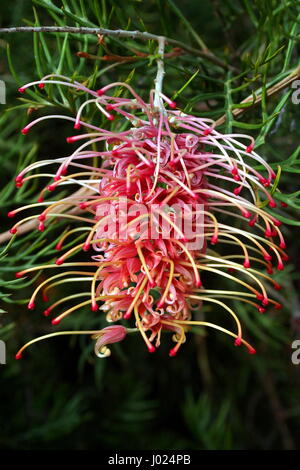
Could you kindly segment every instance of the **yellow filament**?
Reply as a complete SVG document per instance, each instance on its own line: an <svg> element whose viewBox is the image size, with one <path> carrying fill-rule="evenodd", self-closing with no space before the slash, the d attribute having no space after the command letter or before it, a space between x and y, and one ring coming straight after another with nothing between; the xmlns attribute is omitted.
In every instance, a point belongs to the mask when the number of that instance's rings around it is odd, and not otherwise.
<svg viewBox="0 0 300 470"><path fill-rule="evenodd" d="M174 320L174 323L178 324L195 326L193 325L205 326L213 328L223 332L235 338L238 338L238 335L220 326L210 322L202 321L188 321ZM251 350L254 349L249 343L242 338L240 338L242 343L248 348Z"/></svg>
<svg viewBox="0 0 300 470"><path fill-rule="evenodd" d="M135 165L131 164L129 164L126 170L126 187L128 191L130 187L130 173L132 169L135 169Z"/></svg>
<svg viewBox="0 0 300 470"><path fill-rule="evenodd" d="M186 254L189 259L194 271L195 277L197 283L200 284L200 278L196 263L195 262L191 254L187 248L178 240L174 239L171 239L180 246Z"/></svg>
<svg viewBox="0 0 300 470"><path fill-rule="evenodd" d="M64 318L70 314L74 311L77 310L82 307L90 304L90 298L89 300L82 302L78 304L67 310L61 314L57 317L54 319L58 322L59 322ZM97 301L98 300L119 299L126 297L126 293L125 295L106 295L98 296L94 299Z"/></svg>
<svg viewBox="0 0 300 470"><path fill-rule="evenodd" d="M91 286L91 295L92 303L95 302L95 285L99 274L104 267L112 264L116 266L120 263L114 262L103 262L98 268L94 274Z"/></svg>
<svg viewBox="0 0 300 470"><path fill-rule="evenodd" d="M47 265L38 266L26 269L19 272L20 275L23 275L37 270L41 270L45 269L62 267L71 266L98 266L99 264L99 262L78 262L74 263L65 263L62 265L51 264Z"/></svg>
<svg viewBox="0 0 300 470"><path fill-rule="evenodd" d="M72 282L72 283L77 282L83 282L90 281L93 279L91 275L90 277L82 278L78 278L78 277L63 279L52 283L47 286L44 291L44 294L47 295L48 291L54 287L61 284ZM94 273L90 273L88 274L92 274Z"/></svg>
<svg viewBox="0 0 300 470"><path fill-rule="evenodd" d="M57 244L63 244L67 237L73 233L79 232L82 231L89 231L90 229L90 227L79 227L68 231L64 234L63 235L59 240Z"/></svg>
<svg viewBox="0 0 300 470"><path fill-rule="evenodd" d="M232 280L246 287L247 289L256 294L257 290L250 285L240 279L233 276L228 273L202 265L198 267L200 268L199 269L206 271L214 272L215 273ZM191 266L191 264L187 262L182 261L178 261L178 263L183 265L186 266Z"/></svg>
<svg viewBox="0 0 300 470"><path fill-rule="evenodd" d="M133 300L130 305L125 314L128 315L129 315L137 302L139 297L147 282L147 276L145 276Z"/></svg>
<svg viewBox="0 0 300 470"><path fill-rule="evenodd" d="M209 195L210 194L218 199L224 199L228 201L237 207L242 211L240 212L244 212L244 206L243 208L242 204L238 203L235 198L214 190L204 189L195 189L194 192L197 193L203 193L207 195ZM252 210L256 210L256 206L253 206Z"/></svg>
<svg viewBox="0 0 300 470"><path fill-rule="evenodd" d="M57 332L41 336L32 340L28 342L21 348L19 350L17 353L17 357L19 355L30 345L45 339L62 335L77 335L75 334L84 335L88 335L99 334L101 330L90 330L86 331L67 331Z"/></svg>
<svg viewBox="0 0 300 470"><path fill-rule="evenodd" d="M186 297L197 300L201 300L208 301L214 303L215 303L221 306L231 314L235 321L237 326L238 333L238 337L241 338L242 336L242 330L240 322L237 316L231 308L229 307L224 303L216 299L204 296L188 295Z"/></svg>
<svg viewBox="0 0 300 470"><path fill-rule="evenodd" d="M143 266L145 272L151 284L153 284L153 279L150 273L145 259L141 248L139 243L136 243L136 246L139 258Z"/></svg>
<svg viewBox="0 0 300 470"><path fill-rule="evenodd" d="M167 295L171 285L173 279L174 271L174 263L172 260L168 259L167 260L170 264L170 271L169 276L166 287L162 296L159 302L160 303L162 304L164 301ZM164 258L163 259L164 261Z"/></svg>
<svg viewBox="0 0 300 470"><path fill-rule="evenodd" d="M53 303L50 307L49 307L51 311L59 305L69 300L73 300L72 299L84 296L89 296L90 294L90 292L83 292L81 293L73 294L64 298L62 298Z"/></svg>
<svg viewBox="0 0 300 470"><path fill-rule="evenodd" d="M36 296L41 289L48 283L55 279L71 274L83 274L85 275L86 273L85 272L77 271L67 271L69 272L60 273L49 278L42 282L34 291L31 297L30 302L33 302ZM91 274L92 273L87 273L87 274Z"/></svg>
<svg viewBox="0 0 300 470"><path fill-rule="evenodd" d="M184 328L180 325L176 325L180 330L180 337L176 345L173 349L176 354L178 350L181 345L185 340L185 333ZM161 323L164 324L169 325L174 327L174 323L163 320L161 320Z"/></svg>
<svg viewBox="0 0 300 470"><path fill-rule="evenodd" d="M134 309L134 313L137 325L140 332L148 348L151 348L152 346L152 345L149 340L149 339L146 334L141 323L138 312L137 306L135 304Z"/></svg>
<svg viewBox="0 0 300 470"><path fill-rule="evenodd" d="M159 210L156 212L161 215L164 220L165 220L173 227L174 231L176 231L181 238L185 238L183 233L171 219L163 212Z"/></svg>
<svg viewBox="0 0 300 470"><path fill-rule="evenodd" d="M181 188L178 186L176 186L165 198L160 204L163 205L167 203Z"/></svg>

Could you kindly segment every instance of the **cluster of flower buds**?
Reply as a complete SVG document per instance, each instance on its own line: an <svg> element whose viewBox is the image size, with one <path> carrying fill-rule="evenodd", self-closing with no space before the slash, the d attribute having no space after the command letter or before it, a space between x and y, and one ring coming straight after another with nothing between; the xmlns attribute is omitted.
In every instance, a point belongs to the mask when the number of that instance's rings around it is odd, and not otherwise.
<svg viewBox="0 0 300 470"><path fill-rule="evenodd" d="M128 327L140 333L149 351L153 353L160 344L162 332L171 332L175 344L168 354L174 357L186 337L186 332L194 326L204 326L223 332L232 337L235 345L244 345L252 355L256 350L244 339L238 314L228 305L227 300L237 300L251 305L263 314L269 304L279 310L282 306L269 295L281 286L272 278L273 266L281 271L287 258L284 239L280 229L281 222L265 207L276 208L275 172L255 151L252 137L241 134L222 134L215 127L214 121L186 114L177 109L176 104L163 94L152 90L147 104L127 83L112 83L96 91L63 76L52 75L19 88L20 93L35 85L42 88L56 84L85 92L90 97L79 107L76 117L47 115L30 122L21 132L26 135L32 127L46 119L66 119L73 123L78 134L67 137L67 143L79 145L67 157L36 161L20 172L16 179L17 188L34 178L48 178L47 185L41 190L36 203L19 208L8 214L12 217L32 207L39 212L17 222L10 230L13 235L24 222L36 219L37 230L43 231L48 224L55 227L57 220L73 221L78 226L64 229L56 248L61 251L65 242L82 235L82 242L63 252L54 263L27 269L17 273L17 278L43 268L59 271L40 283L32 295L27 308L34 309L36 296L40 294L48 301L48 293L53 287L68 282L74 283L76 293L56 300L43 311L46 317L60 309L51 320L56 325L79 309L88 308L105 315L108 322L120 322L108 331L90 332L97 339L96 350L101 355L107 355L107 344L124 338ZM209 311L204 321L195 319L204 302L228 314L233 326L230 330L209 320ZM104 129L86 121L84 115L86 105L93 105L109 121L116 119L114 130ZM210 289L205 279L212 274L223 277L235 286L235 290ZM127 98L112 95L112 91L121 87L127 90ZM69 260L82 249L82 262ZM55 165L56 173L44 173L46 167ZM91 287L88 292L77 287L88 282ZM74 301L74 305L63 310L62 305ZM30 344L42 338L36 338L22 348L17 356Z"/></svg>

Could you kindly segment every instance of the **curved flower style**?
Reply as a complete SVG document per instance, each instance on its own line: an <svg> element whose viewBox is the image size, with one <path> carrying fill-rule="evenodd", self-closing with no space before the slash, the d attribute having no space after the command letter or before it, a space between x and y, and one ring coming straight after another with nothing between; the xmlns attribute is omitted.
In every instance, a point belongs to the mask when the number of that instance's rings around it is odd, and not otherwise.
<svg viewBox="0 0 300 470"><path fill-rule="evenodd" d="M250 354L256 351L243 337L241 325L237 314L225 302L230 299L246 302L263 314L269 302L279 309L282 305L269 297L266 283L280 290L279 284L271 277L274 260L281 271L287 257L279 220L263 208L267 205L275 209L275 184L271 194L268 189L276 176L273 170L255 151L252 137L240 134L222 134L215 129L214 121L185 114L176 108L176 104L160 92L158 108L153 89L148 104L126 83L111 83L96 92L63 76L51 75L20 88L21 93L34 84L42 88L51 84L65 85L85 92L91 97L81 105L75 118L57 115L42 117L33 121L22 130L23 135L44 119L59 118L74 122L74 128L82 132L67 138L67 143L81 143L68 157L36 162L24 169L15 179L18 188L32 178L49 176L53 179L41 192L37 203L11 211L9 217L29 208L41 209L40 213L21 220L12 227L11 233L15 233L23 222L36 218L38 230L43 231L45 226L61 218L76 222L80 227L65 230L56 248L61 250L66 239L81 232L85 233L83 242L65 252L52 264L30 268L18 273L17 278L39 269L70 268L50 277L39 285L32 295L28 308L33 310L36 296L41 292L46 300L49 288L64 282L90 282L90 292L80 292L58 300L45 310L46 317L64 303L82 297L86 299L63 311L52 320L52 324L57 324L80 308L90 306L93 311L104 311L108 322L133 322L143 338L149 351L153 353L160 343L162 331L172 331L175 345L168 354L175 356L191 326L206 326L223 332L233 337L236 345L245 345ZM225 309L234 322L234 332L209 321L194 320L193 311L201 308L203 301ZM118 115L121 130L111 132L84 121L84 111L87 104L94 104L109 121ZM202 285L202 278L206 273L212 273L226 278L239 286L240 290L214 290ZM49 192L69 189L79 184L80 189L54 201L48 200ZM117 87L125 87L133 98L114 97L108 92ZM56 164L56 174L29 174L34 170ZM83 249L83 262L70 262L71 255ZM124 339L126 328L120 326L112 341ZM232 250L223 255L217 252L216 247L223 244ZM99 330L96 346L100 344L100 353L104 336ZM252 167L251 162L261 167L263 173ZM130 128L123 127L127 120Z"/></svg>

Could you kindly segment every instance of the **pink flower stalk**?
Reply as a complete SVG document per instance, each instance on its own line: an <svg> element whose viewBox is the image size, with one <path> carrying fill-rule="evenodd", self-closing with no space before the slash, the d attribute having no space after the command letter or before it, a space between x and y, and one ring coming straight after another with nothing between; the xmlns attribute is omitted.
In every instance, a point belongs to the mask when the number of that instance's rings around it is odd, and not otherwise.
<svg viewBox="0 0 300 470"><path fill-rule="evenodd" d="M55 83L76 88L89 94L90 98L81 105L75 118L57 115L41 117L28 124L22 131L26 135L34 125L45 119L58 118L73 121L75 129L82 132L66 138L69 144L80 144L68 157L35 162L23 170L16 178L17 188L33 178L45 176L31 171L55 164L57 169L38 197L38 202L12 211L9 216L31 208L40 209L40 213L21 220L12 227L11 232L17 234L18 227L26 221L37 218L37 229L43 231L46 223L54 226L57 219L76 222L80 227L64 231L56 249L61 250L66 239L82 232L86 234L83 242L65 252L52 264L30 268L18 273L17 277L39 269L70 269L51 276L36 288L27 307L33 309L36 296L40 293L47 299L49 290L54 286L66 282L90 282L90 292L80 292L57 300L44 311L46 317L63 304L81 296L88 298L54 316L52 323L57 324L80 308L88 306L94 311L104 311L108 322L124 321L135 324L151 353L159 346L162 331L173 331L175 344L168 353L174 357L185 338L185 333L193 326L205 326L221 331L234 338L236 346L244 344L251 354L256 351L243 337L240 319L226 301L232 299L248 303L263 314L270 303L278 310L282 305L269 297L268 285L279 290L279 284L271 277L274 263L278 270L282 270L284 261L288 259L279 220L265 209L263 198L271 209L276 207L274 187L271 195L269 188L276 176L271 167L255 151L252 137L242 134L222 134L215 129L214 121L185 114L176 109L176 104L164 95L160 94L160 108L154 105L152 90L148 104L127 84L118 82L108 85L97 91L90 90L78 82L72 82L67 77L52 75L22 87L21 92L33 85L43 86ZM200 308L204 301L225 309L234 323L234 332L208 320L199 321L193 320L193 311ZM117 117L119 123L128 122L128 130L114 131L100 128L84 121L85 106L92 103L110 121ZM95 347L98 352L108 342L122 340L126 333L126 328L120 325L106 328L100 332ZM239 290L213 290L206 286L205 273L214 274L228 279L239 286ZM126 87L133 98L112 97L108 92L117 86ZM70 258L79 250L83 250L83 262L70 262ZM221 254L216 249L223 244L233 250L229 254ZM71 190L68 196L61 198L58 191L73 188L79 186L77 191ZM252 167L252 163L263 167L263 174ZM172 109L164 109L163 101ZM48 197L56 194L56 201ZM186 222L191 231L186 231Z"/></svg>

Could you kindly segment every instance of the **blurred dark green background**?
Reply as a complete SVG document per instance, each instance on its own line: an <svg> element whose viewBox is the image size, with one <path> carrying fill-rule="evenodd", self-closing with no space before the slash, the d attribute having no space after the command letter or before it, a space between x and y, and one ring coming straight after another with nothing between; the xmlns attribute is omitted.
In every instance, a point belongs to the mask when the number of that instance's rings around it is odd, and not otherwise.
<svg viewBox="0 0 300 470"><path fill-rule="evenodd" d="M36 280L14 281L14 273L24 266L45 262L45 247L38 232L18 237L0 260L0 337L7 343L7 365L0 365L0 449L292 449L300 446L300 365L291 364L292 342L300 338L299 271L299 130L300 106L292 103L290 86L267 98L267 89L287 77L299 64L299 1L227 0L138 1L90 0L84 1L16 0L11 5L0 2L0 26L45 25L97 26L143 30L177 39L197 49L209 48L215 55L237 68L231 72L193 54L184 54L166 59L165 93L175 98L180 108L196 114L216 118L226 114L224 131L247 132L257 137L258 150L276 169L279 162L283 170L280 187L291 207L278 212L287 223L284 229L291 261L284 272L276 277L284 287L275 297L285 305L282 311L271 310L264 316L235 304L248 336L259 352L255 357L247 355L218 333L206 332L188 336L188 340L176 358L168 358L168 337L154 355L149 355L139 337L129 337L122 345L112 345L112 356L105 360L95 358L90 338L58 338L33 346L18 363L13 355L24 342L54 329L42 315L42 302L32 313L25 306ZM47 97L39 90L20 98L16 88L54 70L84 80L92 76L97 87L114 80L129 80L146 100L155 75L156 43L105 38L105 45L98 45L96 37L50 34L19 33L12 35L0 35L0 79L6 83L7 103L0 105L0 233L9 230L11 221L6 218L6 212L33 198L39 189L33 185L17 191L13 184L18 170L33 160L67 155L68 149L64 138L72 133L71 125L58 122L43 123L24 138L19 130L28 121L27 112L29 107L34 117L55 111L73 115L77 102L64 91ZM65 323L66 329L97 328L105 323L89 311L83 311ZM259 88L263 90L263 101L234 120L232 113L235 105ZM78 57L75 53L83 51L97 57L108 55L133 56L138 51L145 54L130 62L118 62ZM54 247L59 231L46 233L49 258L56 256ZM220 280L206 278L212 289ZM194 79L181 91L185 84L197 71ZM175 52L169 45L166 52Z"/></svg>

